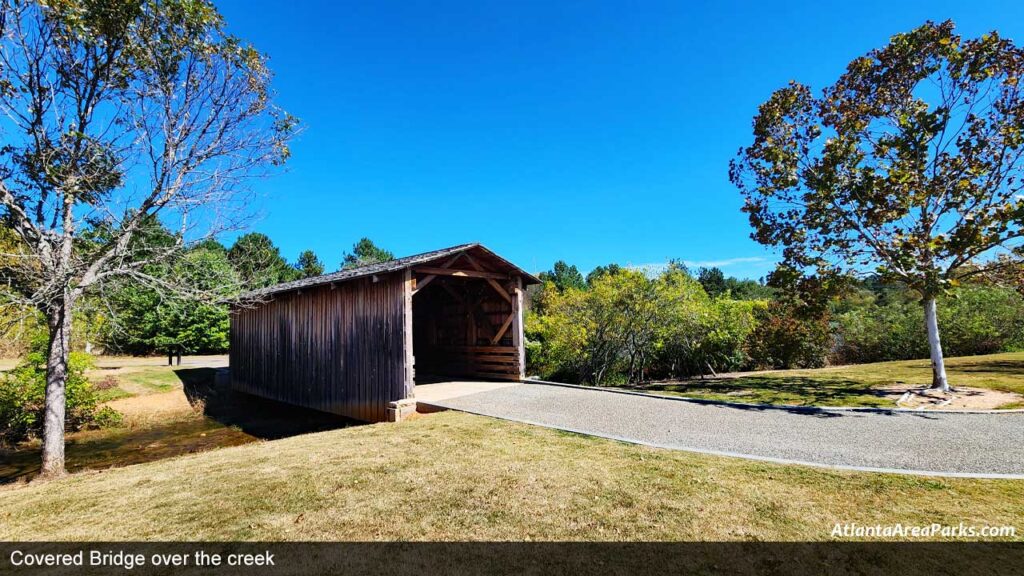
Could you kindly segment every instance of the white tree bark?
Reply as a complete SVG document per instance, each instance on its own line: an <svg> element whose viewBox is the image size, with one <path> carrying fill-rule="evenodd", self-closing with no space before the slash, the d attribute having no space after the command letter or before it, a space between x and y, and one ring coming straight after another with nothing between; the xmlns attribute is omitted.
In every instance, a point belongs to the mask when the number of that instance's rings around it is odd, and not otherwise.
<svg viewBox="0 0 1024 576"><path fill-rule="evenodd" d="M931 361L933 372L933 379L932 388L941 390L944 392L949 392L949 386L945 369L938 324L936 301L934 297L930 297L924 303L924 308L927 334L929 343Z"/></svg>
<svg viewBox="0 0 1024 576"><path fill-rule="evenodd" d="M65 474L65 447L64 442L66 403L66 383L70 350L70 336L72 324L71 305L71 297L66 295L64 300L57 304L51 312L48 321L50 334L48 350L45 397L44 435L43 439L41 476L45 478L59 477Z"/></svg>

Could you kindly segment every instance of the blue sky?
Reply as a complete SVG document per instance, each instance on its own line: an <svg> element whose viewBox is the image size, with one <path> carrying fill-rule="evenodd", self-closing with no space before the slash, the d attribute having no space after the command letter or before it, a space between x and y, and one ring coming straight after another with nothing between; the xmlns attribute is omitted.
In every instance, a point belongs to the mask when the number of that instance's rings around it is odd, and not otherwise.
<svg viewBox="0 0 1024 576"><path fill-rule="evenodd" d="M279 104L304 122L286 172L255 183L261 199L253 229L269 234L290 260L309 247L332 269L362 235L401 255L477 240L531 271L545 270L561 258L585 270L604 263L643 265L679 258L696 265L720 265L727 274L758 278L771 269L774 255L751 240L739 193L727 181L727 163L750 138L750 124L758 104L792 78L819 88L835 80L850 60L929 19L953 19L963 36L976 36L993 29L1024 42L1024 4L1018 1L786 2L410 1L341 2L217 1L232 31L271 56Z"/></svg>

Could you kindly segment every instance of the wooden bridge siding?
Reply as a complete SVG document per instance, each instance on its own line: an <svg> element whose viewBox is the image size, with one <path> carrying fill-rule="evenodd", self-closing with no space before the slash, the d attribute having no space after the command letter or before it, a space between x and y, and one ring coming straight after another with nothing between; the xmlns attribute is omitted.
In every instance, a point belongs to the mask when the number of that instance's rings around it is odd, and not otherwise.
<svg viewBox="0 0 1024 576"><path fill-rule="evenodd" d="M388 403L407 397L407 381L411 368L406 366L406 284L404 275L400 272L376 277L378 281L368 278L282 295L268 302L238 309L232 314L230 359L233 389L248 393L366 421L384 421Z"/></svg>

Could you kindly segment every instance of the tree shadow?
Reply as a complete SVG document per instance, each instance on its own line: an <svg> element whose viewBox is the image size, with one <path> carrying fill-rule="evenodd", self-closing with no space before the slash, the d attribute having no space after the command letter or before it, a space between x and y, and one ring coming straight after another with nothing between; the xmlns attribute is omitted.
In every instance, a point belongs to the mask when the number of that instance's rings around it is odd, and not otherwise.
<svg viewBox="0 0 1024 576"><path fill-rule="evenodd" d="M987 372L1005 374L1012 374L1024 376L1024 360L993 360L991 361L980 361L976 362L972 361L961 363L952 364L947 368L951 372L978 373L985 373Z"/></svg>
<svg viewBox="0 0 1024 576"><path fill-rule="evenodd" d="M936 412L901 410L895 408L875 407L858 407L858 409L846 410L830 409L827 407L771 404L737 403L724 403L720 401L695 398L688 398L687 401L694 403L722 408L756 412L765 411L778 411L792 414L822 418L884 416L896 416L913 417L928 420L935 420L939 416Z"/></svg>
<svg viewBox="0 0 1024 576"><path fill-rule="evenodd" d="M168 422L137 429L111 429L70 437L65 444L65 465L69 472L114 468L149 462L220 448L245 444L256 441L255 437L207 418L197 418L189 420ZM41 461L41 450L37 442L0 450L0 484L29 480L38 474Z"/></svg>
<svg viewBox="0 0 1024 576"><path fill-rule="evenodd" d="M737 378L716 378L694 381L653 383L633 388L649 392L667 392L681 395L694 394L698 395L709 394L731 397L728 401L743 403L760 403L791 407L834 406L855 404L886 408L883 400L893 392L889 390L874 388L871 384L848 379L836 378L832 379L791 376L781 378L764 376L746 376Z"/></svg>
<svg viewBox="0 0 1024 576"><path fill-rule="evenodd" d="M843 378L818 378L791 376L785 378L762 376L745 376L737 378L714 378L677 382L655 382L630 387L629 390L647 392L666 392L672 397L698 404L747 411L779 411L818 418L863 417L868 415L909 416L930 420L939 418L936 412L903 410L892 404L872 403L875 399L880 401L892 394L891 390L873 388L872 384ZM716 398L701 397L701 394L716 394ZM852 410L837 410L836 407L855 408ZM892 384L903 384L900 380Z"/></svg>
<svg viewBox="0 0 1024 576"><path fill-rule="evenodd" d="M227 370L214 368L182 368L174 371L182 383L184 393L190 404L206 416L226 426L235 427L252 436L266 440L278 439L303 434L350 427L365 423L328 413L262 398L232 390L228 384Z"/></svg>
<svg viewBox="0 0 1024 576"><path fill-rule="evenodd" d="M138 428L113 428L73 435L65 444L66 468L71 472L89 469L106 469L154 461L214 449L244 444L260 440L271 440L302 434L344 428L362 423L334 415L267 400L230 390L225 378L218 378L218 368L179 368L174 370L192 407L204 417L178 418ZM28 480L38 474L41 456L38 442L0 449L0 484Z"/></svg>

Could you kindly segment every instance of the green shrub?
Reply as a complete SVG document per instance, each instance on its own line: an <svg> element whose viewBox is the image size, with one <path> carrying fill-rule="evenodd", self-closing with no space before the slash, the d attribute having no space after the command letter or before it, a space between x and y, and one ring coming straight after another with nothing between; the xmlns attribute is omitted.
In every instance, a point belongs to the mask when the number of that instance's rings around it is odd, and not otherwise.
<svg viewBox="0 0 1024 576"><path fill-rule="evenodd" d="M45 407L46 369L46 357L47 341L44 334L33 339L30 351L16 368L0 377L0 443L12 444L42 435ZM70 356L66 386L66 430L72 431L105 425L115 425L120 422L120 414L109 408L97 409L97 393L84 374L92 365L92 356L74 351Z"/></svg>
<svg viewBox="0 0 1024 576"><path fill-rule="evenodd" d="M1020 349L1024 343L1024 297L1008 287L979 285L972 285L956 288L938 301L939 328L944 351L947 356L958 356L984 354ZM890 296L882 303L872 302L859 304L837 316L837 343L832 355L832 362L841 364L928 358L929 353L922 306L919 302Z"/></svg>
<svg viewBox="0 0 1024 576"><path fill-rule="evenodd" d="M804 318L791 307L779 301L773 301L767 307L756 309L755 314L757 325L747 338L746 347L752 363L755 367L783 369L794 368L814 368L824 366L832 339L828 321L824 318Z"/></svg>
<svg viewBox="0 0 1024 576"><path fill-rule="evenodd" d="M671 266L653 279L636 270L622 269L591 276L586 291L569 286L561 290L551 281L535 294L534 309L527 317L526 325L528 370L551 380L607 385L617 385L659 378L668 378L737 369L747 363L742 345L754 324L753 310L764 303L709 297L700 283L679 266Z"/></svg>
<svg viewBox="0 0 1024 576"><path fill-rule="evenodd" d="M96 410L94 414L92 425L98 428L112 428L121 426L124 422L123 414L106 405Z"/></svg>

